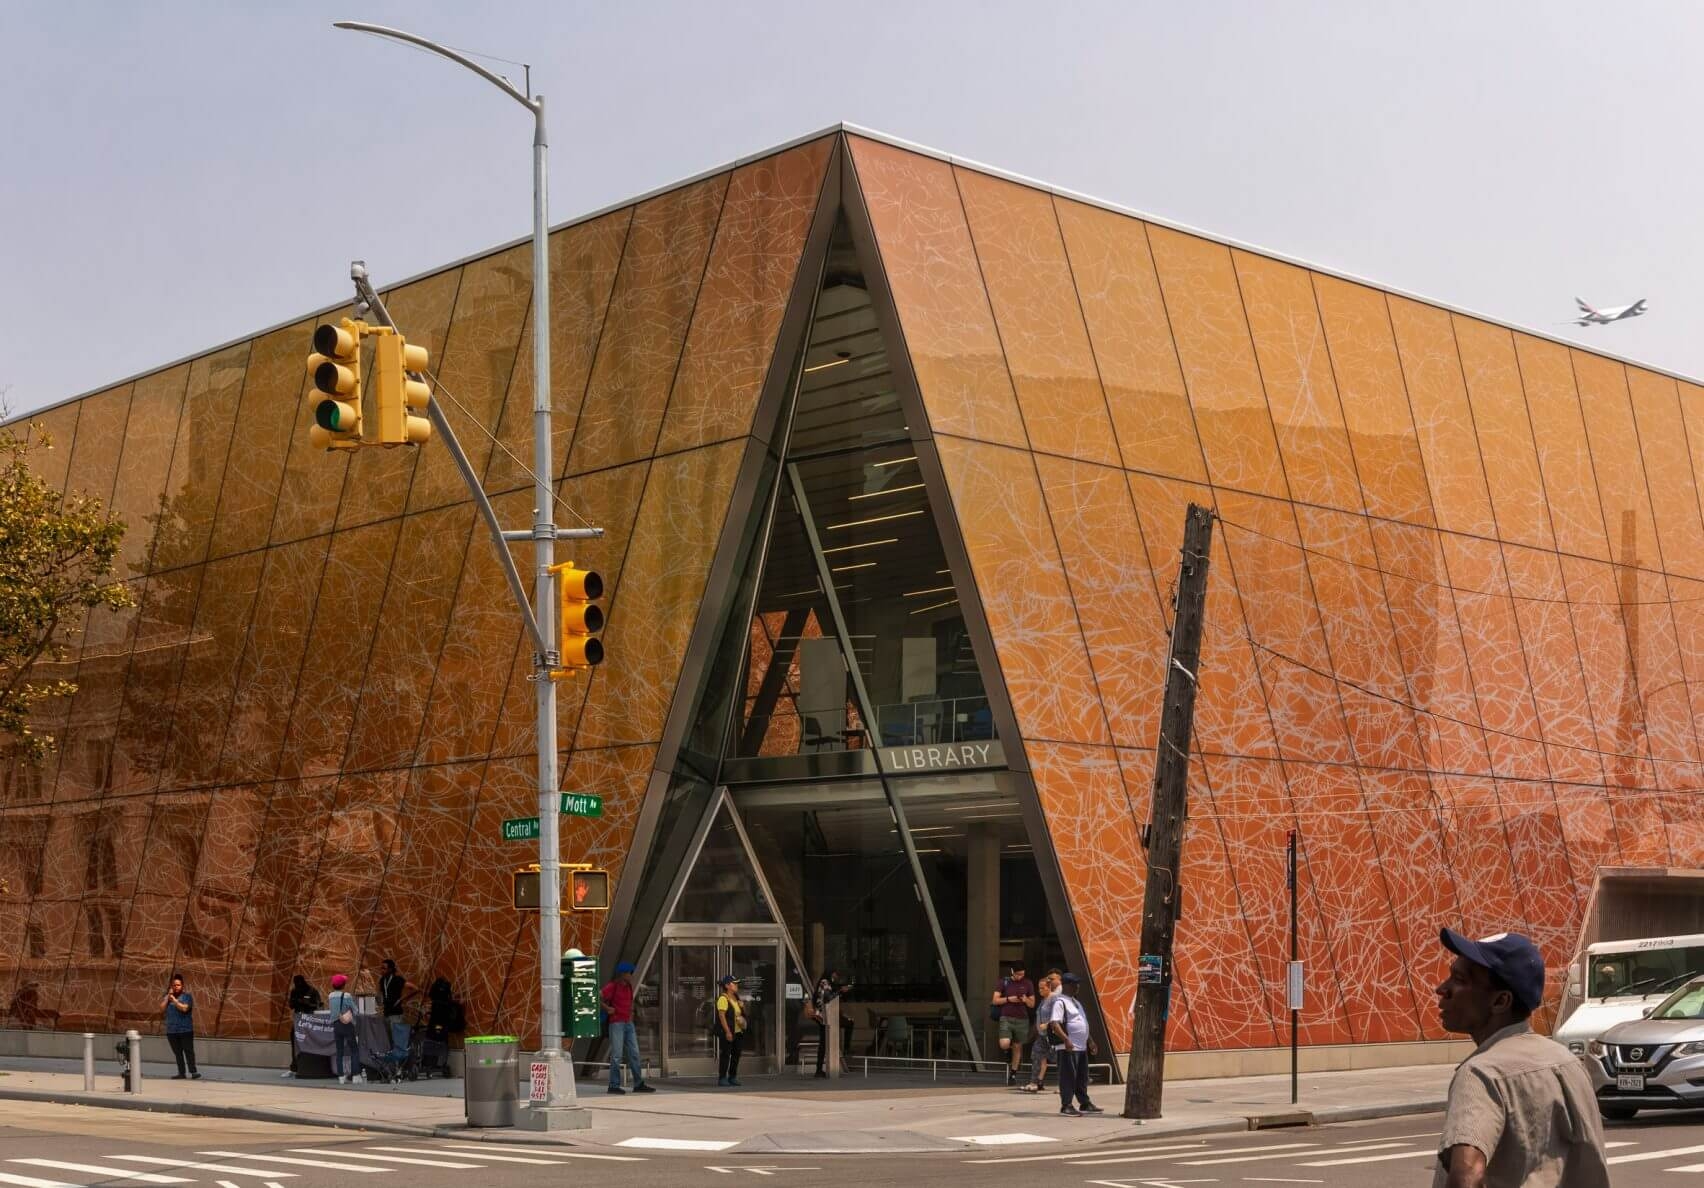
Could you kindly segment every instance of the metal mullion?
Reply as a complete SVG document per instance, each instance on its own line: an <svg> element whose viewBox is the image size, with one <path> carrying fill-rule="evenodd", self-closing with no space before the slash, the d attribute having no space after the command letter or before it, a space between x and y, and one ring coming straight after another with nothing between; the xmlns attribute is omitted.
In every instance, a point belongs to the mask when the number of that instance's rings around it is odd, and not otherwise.
<svg viewBox="0 0 1704 1188"><path fill-rule="evenodd" d="M917 891L934 939L940 964L947 981L972 1059L980 1062L980 1050L965 999L945 943L944 935L909 827L904 807L883 765L880 747L872 744L868 749L874 760L878 779L904 847ZM787 463L786 472L824 591L837 638L844 655L854 657L847 624L834 584L828 561L822 552L820 539L796 463ZM847 665L866 730L866 742L874 743L871 731L879 729L860 667L856 662Z"/></svg>

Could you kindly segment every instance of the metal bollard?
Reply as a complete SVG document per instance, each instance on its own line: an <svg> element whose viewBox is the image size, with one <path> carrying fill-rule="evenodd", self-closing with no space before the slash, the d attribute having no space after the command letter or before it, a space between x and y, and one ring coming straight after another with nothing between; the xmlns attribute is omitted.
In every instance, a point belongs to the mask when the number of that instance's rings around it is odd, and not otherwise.
<svg viewBox="0 0 1704 1188"><path fill-rule="evenodd" d="M83 1065L84 1085L84 1092L94 1092L96 1088L95 1077L94 1033L84 1033Z"/></svg>
<svg viewBox="0 0 1704 1188"><path fill-rule="evenodd" d="M129 1047L129 1078L128 1091L134 1094L140 1094L142 1085L141 1035L137 1030L127 1030L126 1037Z"/></svg>
<svg viewBox="0 0 1704 1188"><path fill-rule="evenodd" d="M839 1079L842 1073L840 1029L840 999L837 995L827 1003L827 1016L825 1040L828 1046L826 1069L830 1078Z"/></svg>

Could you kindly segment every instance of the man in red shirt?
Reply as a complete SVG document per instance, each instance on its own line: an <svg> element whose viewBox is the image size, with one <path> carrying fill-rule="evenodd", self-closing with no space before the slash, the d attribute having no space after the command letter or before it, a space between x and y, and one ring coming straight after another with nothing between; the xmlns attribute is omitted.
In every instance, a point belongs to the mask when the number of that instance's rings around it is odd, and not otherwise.
<svg viewBox="0 0 1704 1188"><path fill-rule="evenodd" d="M632 1072L635 1092L647 1093L656 1091L643 1078L634 1018L633 963L623 961L617 965L614 978L602 987L601 998L608 1022L609 1050L609 1094L623 1094L627 1091L622 1087L622 1067L624 1059Z"/></svg>

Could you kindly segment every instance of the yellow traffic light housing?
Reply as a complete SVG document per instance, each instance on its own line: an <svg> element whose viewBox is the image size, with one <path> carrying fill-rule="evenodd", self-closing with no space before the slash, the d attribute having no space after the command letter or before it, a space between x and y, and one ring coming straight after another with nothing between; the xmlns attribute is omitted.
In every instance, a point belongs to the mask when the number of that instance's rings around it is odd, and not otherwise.
<svg viewBox="0 0 1704 1188"><path fill-rule="evenodd" d="M562 667L566 669L584 669L603 663L604 649L598 635L604 627L605 615L598 602L604 594L603 578L597 572L578 568L572 561L549 567L557 577L560 612L560 631L559 646Z"/></svg>
<svg viewBox="0 0 1704 1188"><path fill-rule="evenodd" d="M431 423L423 416L414 414L426 408L430 398L430 390L425 383L412 377L410 373L424 373L428 363L428 353L425 348L410 344L399 334L380 329L374 352L372 383L378 419L378 442L386 446L425 444L431 437Z"/></svg>
<svg viewBox="0 0 1704 1188"><path fill-rule="evenodd" d="M310 439L315 447L329 450L358 448L362 443L362 385L359 341L367 327L362 323L346 318L337 324L322 324L316 328L312 339L314 351L308 358L306 366L314 388L310 394L314 423L310 429Z"/></svg>

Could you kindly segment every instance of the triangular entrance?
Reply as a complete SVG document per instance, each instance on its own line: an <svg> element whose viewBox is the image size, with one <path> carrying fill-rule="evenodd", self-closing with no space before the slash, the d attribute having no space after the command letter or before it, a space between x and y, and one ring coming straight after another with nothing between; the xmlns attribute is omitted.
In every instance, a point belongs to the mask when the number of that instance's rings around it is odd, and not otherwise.
<svg viewBox="0 0 1704 1188"><path fill-rule="evenodd" d="M670 921L709 924L759 924L782 923L766 895L752 855L724 800L720 805L670 915Z"/></svg>

